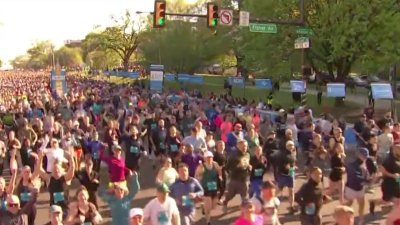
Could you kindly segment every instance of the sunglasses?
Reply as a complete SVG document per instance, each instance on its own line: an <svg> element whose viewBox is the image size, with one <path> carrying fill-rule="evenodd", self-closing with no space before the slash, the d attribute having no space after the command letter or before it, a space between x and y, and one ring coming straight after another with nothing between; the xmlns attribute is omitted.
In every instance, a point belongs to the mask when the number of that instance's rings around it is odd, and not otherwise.
<svg viewBox="0 0 400 225"><path fill-rule="evenodd" d="M19 206L19 204L17 203L9 203L6 205L10 208L14 208Z"/></svg>

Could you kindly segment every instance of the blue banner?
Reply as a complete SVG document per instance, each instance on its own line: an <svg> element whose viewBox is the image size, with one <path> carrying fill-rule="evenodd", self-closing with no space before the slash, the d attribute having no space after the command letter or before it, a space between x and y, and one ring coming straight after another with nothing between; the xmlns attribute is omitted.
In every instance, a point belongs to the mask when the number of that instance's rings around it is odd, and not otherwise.
<svg viewBox="0 0 400 225"><path fill-rule="evenodd" d="M55 93L60 97L67 93L67 91L66 72L65 70L60 68L61 67L57 67L56 69L51 71L51 86L53 93Z"/></svg>
<svg viewBox="0 0 400 225"><path fill-rule="evenodd" d="M178 74L178 81L183 83L200 84L204 84L204 77L202 76L193 75L185 74Z"/></svg>
<svg viewBox="0 0 400 225"><path fill-rule="evenodd" d="M162 65L150 65L150 90L155 91L161 92L163 89L164 71L164 66Z"/></svg>
<svg viewBox="0 0 400 225"><path fill-rule="evenodd" d="M371 86L372 91L372 95L374 99L393 99L393 94L391 85L388 83L372 83Z"/></svg>
<svg viewBox="0 0 400 225"><path fill-rule="evenodd" d="M254 83L255 81L254 86L259 89L267 89L271 90L273 87L272 80L270 79L256 79L255 78Z"/></svg>
<svg viewBox="0 0 400 225"><path fill-rule="evenodd" d="M291 80L290 82L291 90L292 92L296 92L305 93L306 91L306 83L302 80Z"/></svg>
<svg viewBox="0 0 400 225"><path fill-rule="evenodd" d="M166 74L165 76L165 80L168 81L175 81L175 75L173 74Z"/></svg>
<svg viewBox="0 0 400 225"><path fill-rule="evenodd" d="M231 86L236 87L244 88L245 86L245 81L243 77L229 77L229 82Z"/></svg>
<svg viewBox="0 0 400 225"><path fill-rule="evenodd" d="M345 97L346 95L345 88L345 84L343 83L328 83L327 86L327 96L330 97Z"/></svg>

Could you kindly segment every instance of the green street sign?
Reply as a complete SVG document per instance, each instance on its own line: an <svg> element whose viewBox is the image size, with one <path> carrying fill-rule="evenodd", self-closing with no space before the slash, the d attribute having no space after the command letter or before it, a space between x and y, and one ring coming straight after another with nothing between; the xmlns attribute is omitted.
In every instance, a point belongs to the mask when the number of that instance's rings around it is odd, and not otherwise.
<svg viewBox="0 0 400 225"><path fill-rule="evenodd" d="M275 24L259 24L251 23L249 24L250 32L268 33L278 33L277 25Z"/></svg>
<svg viewBox="0 0 400 225"><path fill-rule="evenodd" d="M312 35L313 33L311 29L309 28L297 28L296 31L297 34L308 35Z"/></svg>

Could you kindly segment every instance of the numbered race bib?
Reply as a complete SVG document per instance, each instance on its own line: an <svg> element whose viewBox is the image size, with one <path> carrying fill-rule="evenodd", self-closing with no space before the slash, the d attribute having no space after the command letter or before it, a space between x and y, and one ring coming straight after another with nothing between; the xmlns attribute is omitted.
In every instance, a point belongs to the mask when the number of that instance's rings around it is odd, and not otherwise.
<svg viewBox="0 0 400 225"><path fill-rule="evenodd" d="M93 159L97 160L98 158L99 160L100 153L99 155L99 151L94 151L93 154Z"/></svg>
<svg viewBox="0 0 400 225"><path fill-rule="evenodd" d="M305 209L305 213L308 215L315 215L316 207L314 203L313 203L306 205Z"/></svg>
<svg viewBox="0 0 400 225"><path fill-rule="evenodd" d="M400 177L398 177L397 179L396 177L396 182L399 183L400 183Z"/></svg>
<svg viewBox="0 0 400 225"><path fill-rule="evenodd" d="M32 149L27 149L27 153L28 157L30 157L32 152Z"/></svg>
<svg viewBox="0 0 400 225"><path fill-rule="evenodd" d="M139 150L137 146L131 146L130 149L130 153L134 153L135 154L139 153Z"/></svg>
<svg viewBox="0 0 400 225"><path fill-rule="evenodd" d="M254 176L259 177L263 176L263 174L264 170L261 168L257 169L255 169L254 172Z"/></svg>
<svg viewBox="0 0 400 225"><path fill-rule="evenodd" d="M161 224L168 224L169 219L168 218L167 213L164 211L162 211L158 213L158 222Z"/></svg>
<svg viewBox="0 0 400 225"><path fill-rule="evenodd" d="M182 196L182 205L185 206L191 206L193 203L191 199L190 200L189 196Z"/></svg>
<svg viewBox="0 0 400 225"><path fill-rule="evenodd" d="M213 181L209 182L207 182L207 187L208 191L216 191L217 189L217 182Z"/></svg>
<svg viewBox="0 0 400 225"><path fill-rule="evenodd" d="M159 146L161 149L165 149L165 147L164 143L161 142L159 145Z"/></svg>
<svg viewBox="0 0 400 225"><path fill-rule="evenodd" d="M22 192L20 195L20 200L23 202L28 202L30 200L31 194L32 193L26 192Z"/></svg>
<svg viewBox="0 0 400 225"><path fill-rule="evenodd" d="M289 170L289 176L294 177L295 177L295 170L292 166Z"/></svg>
<svg viewBox="0 0 400 225"><path fill-rule="evenodd" d="M0 209L7 210L7 201L0 201L1 205L0 203Z"/></svg>
<svg viewBox="0 0 400 225"><path fill-rule="evenodd" d="M154 123L152 124L151 125L151 130L152 130L156 129L157 125Z"/></svg>
<svg viewBox="0 0 400 225"><path fill-rule="evenodd" d="M63 202L65 200L64 195L64 193L62 192L57 192L53 193L54 202L56 203L61 202Z"/></svg>
<svg viewBox="0 0 400 225"><path fill-rule="evenodd" d="M176 145L172 145L170 146L171 152L177 152L178 150L178 146Z"/></svg>

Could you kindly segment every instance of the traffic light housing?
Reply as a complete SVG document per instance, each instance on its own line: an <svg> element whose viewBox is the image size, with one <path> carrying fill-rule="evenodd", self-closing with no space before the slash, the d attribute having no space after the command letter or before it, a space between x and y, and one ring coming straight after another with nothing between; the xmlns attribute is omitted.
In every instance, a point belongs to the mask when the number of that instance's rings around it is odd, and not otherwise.
<svg viewBox="0 0 400 225"><path fill-rule="evenodd" d="M218 17L219 19L218 10L218 6L213 3L208 3L207 6L207 26L210 27L216 27L218 23Z"/></svg>
<svg viewBox="0 0 400 225"><path fill-rule="evenodd" d="M165 26L166 18L166 1L162 1L156 0L155 3L154 13L153 18L153 24L155 28L161 28Z"/></svg>

